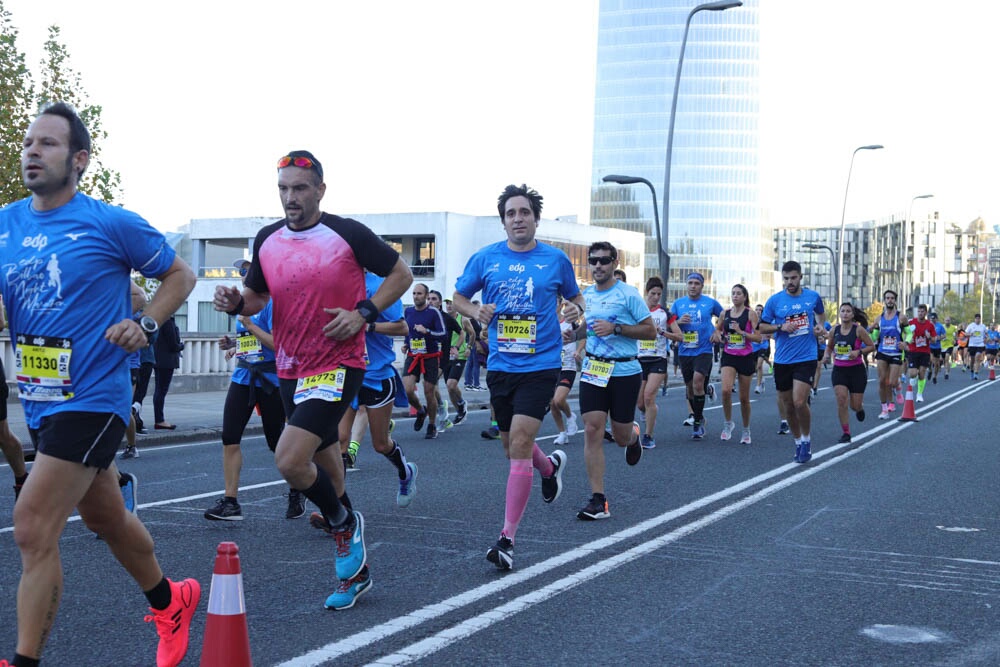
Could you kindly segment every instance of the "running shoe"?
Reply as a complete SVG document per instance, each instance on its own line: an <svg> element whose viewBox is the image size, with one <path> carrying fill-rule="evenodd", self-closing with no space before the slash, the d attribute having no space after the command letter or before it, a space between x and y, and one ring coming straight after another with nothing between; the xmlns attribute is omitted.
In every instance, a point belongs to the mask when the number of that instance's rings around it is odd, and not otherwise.
<svg viewBox="0 0 1000 667"><path fill-rule="evenodd" d="M972 382L973 381L977 381L979 379L977 373L973 373L971 377Z"/></svg>
<svg viewBox="0 0 1000 667"><path fill-rule="evenodd" d="M305 496L299 491L294 489L290 489L288 495L288 504L285 517L288 519L296 519L302 517L305 513Z"/></svg>
<svg viewBox="0 0 1000 667"><path fill-rule="evenodd" d="M700 440L704 437L705 433L705 429L703 423L699 422L695 422L693 427L692 434L692 439L696 440Z"/></svg>
<svg viewBox="0 0 1000 667"><path fill-rule="evenodd" d="M850 443L852 439L850 433L843 433L839 439L838 442L842 444L849 443Z"/></svg>
<svg viewBox="0 0 1000 667"><path fill-rule="evenodd" d="M427 425L427 427L425 435L425 439L436 439L438 436L438 430L435 424L431 423Z"/></svg>
<svg viewBox="0 0 1000 667"><path fill-rule="evenodd" d="M643 434L641 437L641 447L644 449L652 449L656 447L655 440L651 436L647 434Z"/></svg>
<svg viewBox="0 0 1000 667"><path fill-rule="evenodd" d="M811 390L811 395L813 396L817 396L818 394L818 389L814 387Z"/></svg>
<svg viewBox="0 0 1000 667"><path fill-rule="evenodd" d="M413 426L414 430L418 432L422 429L424 424L427 417L427 412L423 408L417 412Z"/></svg>
<svg viewBox="0 0 1000 667"><path fill-rule="evenodd" d="M781 420L778 428L777 435L784 435L790 433L790 426L786 420Z"/></svg>
<svg viewBox="0 0 1000 667"><path fill-rule="evenodd" d="M740 444L746 445L750 445L752 442L751 437L751 433L749 428L743 428L741 437Z"/></svg>
<svg viewBox="0 0 1000 667"><path fill-rule="evenodd" d="M918 393L915 398L915 402L924 402L924 398L922 394L923 393Z"/></svg>
<svg viewBox="0 0 1000 667"><path fill-rule="evenodd" d="M125 449L122 452L119 457L122 460L135 458L139 458L139 453L136 446L132 445L133 446L126 445Z"/></svg>
<svg viewBox="0 0 1000 667"><path fill-rule="evenodd" d="M372 584L369 568L366 564L359 574L350 579L340 581L334 593L327 598L324 607L329 610L344 610L353 607L359 597L370 589Z"/></svg>
<svg viewBox="0 0 1000 667"><path fill-rule="evenodd" d="M949 373L946 372L945 376L945 380L948 380L949 378Z"/></svg>
<svg viewBox="0 0 1000 667"><path fill-rule="evenodd" d="M706 383L705 390L705 395L709 401L714 402L716 395L714 384L710 383Z"/></svg>
<svg viewBox="0 0 1000 667"><path fill-rule="evenodd" d="M880 420L886 420L890 418L889 412L887 408L885 408L881 410L881 411L878 418Z"/></svg>
<svg viewBox="0 0 1000 667"><path fill-rule="evenodd" d="M482 431L480 436L484 439L491 440L499 440L501 437L498 427L496 425L492 425L487 429Z"/></svg>
<svg viewBox="0 0 1000 667"><path fill-rule="evenodd" d="M309 522L312 527L318 530L321 530L331 536L333 535L333 531L326 520L320 512L312 512L309 517Z"/></svg>
<svg viewBox="0 0 1000 667"><path fill-rule="evenodd" d="M723 424L723 428L720 434L720 440L727 441L731 439L733 430L735 429L735 423L732 421L725 421Z"/></svg>
<svg viewBox="0 0 1000 667"><path fill-rule="evenodd" d="M406 479L399 480L399 488L396 499L399 507L404 508L408 507L415 496L417 491L416 482L418 474L418 469L415 463L411 462L406 463L408 471Z"/></svg>
<svg viewBox="0 0 1000 667"><path fill-rule="evenodd" d="M896 408L896 407L895 403L889 403L888 408L888 412L893 413L891 412L895 412Z"/></svg>
<svg viewBox="0 0 1000 667"><path fill-rule="evenodd" d="M157 667L176 667L184 658L188 649L191 621L200 599L200 585L195 579L189 578L178 583L168 579L171 591L171 601L169 606L161 611L150 608L151 614L144 617L145 622L154 622L159 638L156 662Z"/></svg>
<svg viewBox="0 0 1000 667"><path fill-rule="evenodd" d="M353 578L360 572L366 563L366 549L364 539L364 520L362 514L356 511L349 511L349 517L343 526L331 528L336 541L336 577L341 580Z"/></svg>
<svg viewBox="0 0 1000 667"><path fill-rule="evenodd" d="M693 413L689 413L688 417L684 420L682 424L685 426L693 426L695 422Z"/></svg>
<svg viewBox="0 0 1000 667"><path fill-rule="evenodd" d="M495 565L498 570L512 570L514 550L512 541L506 535L501 534L495 545L488 550L486 556L487 560Z"/></svg>
<svg viewBox="0 0 1000 667"><path fill-rule="evenodd" d="M355 464L357 459L349 452L344 452L342 456L345 472L352 472L357 470Z"/></svg>
<svg viewBox="0 0 1000 667"><path fill-rule="evenodd" d="M566 431L562 431L554 438L554 444L559 445L566 445L568 442L568 435Z"/></svg>
<svg viewBox="0 0 1000 667"><path fill-rule="evenodd" d="M555 450L547 457L553 466L553 474L548 477L542 477L541 482L541 489L543 501L547 503L551 503L557 499L561 493L562 489L562 482L561 478L567 458L566 454L561 450Z"/></svg>
<svg viewBox="0 0 1000 667"><path fill-rule="evenodd" d="M120 472L119 483L125 506L129 513L136 514L137 508L137 478L133 473L125 472Z"/></svg>
<svg viewBox="0 0 1000 667"><path fill-rule="evenodd" d="M755 386L754 391L755 394L761 394L762 392L762 386L758 384L758 385Z"/></svg>
<svg viewBox="0 0 1000 667"><path fill-rule="evenodd" d="M221 498L215 505L204 512L204 518L210 520L235 521L243 521L241 507L235 499Z"/></svg>
<svg viewBox="0 0 1000 667"><path fill-rule="evenodd" d="M796 450L795 461L799 463L807 463L811 458L811 454L810 450L811 446L811 441L804 441L796 446Z"/></svg>
<svg viewBox="0 0 1000 667"><path fill-rule="evenodd" d="M461 404L457 404L457 412L452 424L456 425L460 424L466 417L468 414L467 403L463 402Z"/></svg>
<svg viewBox="0 0 1000 667"><path fill-rule="evenodd" d="M856 417L858 422L862 422L865 420L866 416L865 410L862 408L856 412Z"/></svg>
<svg viewBox="0 0 1000 667"><path fill-rule="evenodd" d="M631 443L626 446L625 456L627 465L633 466L637 464L641 458L643 449L641 445L640 436L640 428L637 422L633 422L633 439Z"/></svg>
<svg viewBox="0 0 1000 667"><path fill-rule="evenodd" d="M595 520L606 519L610 517L608 502L606 498L597 494L593 494L587 505L578 512L577 518L581 520Z"/></svg>
<svg viewBox="0 0 1000 667"><path fill-rule="evenodd" d="M610 430L605 429L603 437L605 442L614 442L614 438L613 435Z"/></svg>
<svg viewBox="0 0 1000 667"><path fill-rule="evenodd" d="M440 425L438 431L445 430L452 428L454 424L451 420L446 418Z"/></svg>
<svg viewBox="0 0 1000 667"><path fill-rule="evenodd" d="M566 434L569 436L575 435L579 430L577 422L577 415L574 413L572 411L566 421Z"/></svg>
<svg viewBox="0 0 1000 667"><path fill-rule="evenodd" d="M937 384L937 377L936 375L932 377L932 384Z"/></svg>

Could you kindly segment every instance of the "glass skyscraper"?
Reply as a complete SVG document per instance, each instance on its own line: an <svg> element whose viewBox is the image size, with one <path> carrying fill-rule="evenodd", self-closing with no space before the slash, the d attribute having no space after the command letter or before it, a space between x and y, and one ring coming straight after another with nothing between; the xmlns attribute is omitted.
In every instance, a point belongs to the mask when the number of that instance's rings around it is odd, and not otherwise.
<svg viewBox="0 0 1000 667"><path fill-rule="evenodd" d="M679 89L673 142L667 246L671 257L668 300L683 294L687 274L694 269L706 275L706 291L727 305L732 284L743 283L757 302L774 291L775 266L772 231L763 223L759 199L758 140L759 112L759 12L757 0L744 0L744 6L721 11L700 11L691 21ZM677 64L687 15L697 3L693 0L600 0L596 82L591 213L591 224L647 233L646 276L658 273L652 197L647 186L602 183L603 176L614 174L647 178L655 186L662 219L667 133Z"/></svg>

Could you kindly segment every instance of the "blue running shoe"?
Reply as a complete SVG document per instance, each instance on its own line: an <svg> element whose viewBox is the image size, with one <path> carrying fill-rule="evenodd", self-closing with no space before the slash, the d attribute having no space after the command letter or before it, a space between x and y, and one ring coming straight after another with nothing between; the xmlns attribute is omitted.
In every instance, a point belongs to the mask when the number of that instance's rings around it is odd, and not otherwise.
<svg viewBox="0 0 1000 667"><path fill-rule="evenodd" d="M131 514L136 514L137 506L137 479L134 474L127 472L120 472L119 484L126 508Z"/></svg>
<svg viewBox="0 0 1000 667"><path fill-rule="evenodd" d="M408 507L415 496L417 491L416 482L418 471L416 464L411 462L407 462L408 473L406 479L399 481L399 490L397 493L397 505L402 508Z"/></svg>
<svg viewBox="0 0 1000 667"><path fill-rule="evenodd" d="M701 440L705 434L705 430L703 422L695 422L692 433L692 439L697 440Z"/></svg>
<svg viewBox="0 0 1000 667"><path fill-rule="evenodd" d="M336 577L341 580L347 580L355 578L366 564L366 549L364 539L364 520L361 512L353 511L352 516L353 520L340 527L334 528L333 533L336 540Z"/></svg>
<svg viewBox="0 0 1000 667"><path fill-rule="evenodd" d="M796 445L796 452L794 460L798 463L807 463L811 458L811 454L810 449L811 445L811 441L805 441Z"/></svg>
<svg viewBox="0 0 1000 667"><path fill-rule="evenodd" d="M372 583L369 568L365 566L358 575L351 579L340 581L335 592L328 597L324 605L327 610L342 610L351 608L362 594L370 590Z"/></svg>

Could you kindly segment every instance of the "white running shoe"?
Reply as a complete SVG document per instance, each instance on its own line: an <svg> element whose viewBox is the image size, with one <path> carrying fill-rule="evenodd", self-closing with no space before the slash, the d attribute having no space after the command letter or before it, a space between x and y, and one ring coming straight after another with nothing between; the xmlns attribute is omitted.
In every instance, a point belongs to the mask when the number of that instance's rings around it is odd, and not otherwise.
<svg viewBox="0 0 1000 667"><path fill-rule="evenodd" d="M921 393L918 393L916 397L915 402L924 402L924 399Z"/></svg>
<svg viewBox="0 0 1000 667"><path fill-rule="evenodd" d="M566 431L563 431L558 434L554 440L554 445L564 445L568 443L568 435Z"/></svg>
<svg viewBox="0 0 1000 667"><path fill-rule="evenodd" d="M761 394L762 392L762 385L757 385L755 386L754 391L755 394Z"/></svg>
<svg viewBox="0 0 1000 667"><path fill-rule="evenodd" d="M885 409L883 409L880 413L878 419L883 420L885 420L889 418L889 411Z"/></svg>
<svg viewBox="0 0 1000 667"><path fill-rule="evenodd" d="M740 444L748 445L751 444L751 433L749 428L743 428L742 435L740 440Z"/></svg>
<svg viewBox="0 0 1000 667"><path fill-rule="evenodd" d="M683 425L686 426L693 426L694 424L694 418L693 414L689 414L689 416L684 420Z"/></svg>
<svg viewBox="0 0 1000 667"><path fill-rule="evenodd" d="M578 432L579 428L577 422L577 416L575 413L571 412L566 422L566 435L570 436L574 435Z"/></svg>
<svg viewBox="0 0 1000 667"><path fill-rule="evenodd" d="M735 423L732 421L725 421L723 424L723 428L719 438L724 441L727 441L731 439L732 433L735 427Z"/></svg>

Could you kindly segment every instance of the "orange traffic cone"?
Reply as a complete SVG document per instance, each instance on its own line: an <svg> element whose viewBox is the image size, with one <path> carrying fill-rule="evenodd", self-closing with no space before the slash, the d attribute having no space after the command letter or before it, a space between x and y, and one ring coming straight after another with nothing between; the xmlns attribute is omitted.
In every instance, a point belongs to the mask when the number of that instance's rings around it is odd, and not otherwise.
<svg viewBox="0 0 1000 667"><path fill-rule="evenodd" d="M989 380L996 380L996 377L994 368L995 364L991 364L990 367Z"/></svg>
<svg viewBox="0 0 1000 667"><path fill-rule="evenodd" d="M914 401L913 386L916 381L914 378L907 387L904 406L902 415L898 421L910 422L914 422L918 421L915 415L915 408Z"/></svg>
<svg viewBox="0 0 1000 667"><path fill-rule="evenodd" d="M238 546L232 542L223 542L218 545L212 580L200 667L216 667L223 665L230 667L252 667Z"/></svg>

